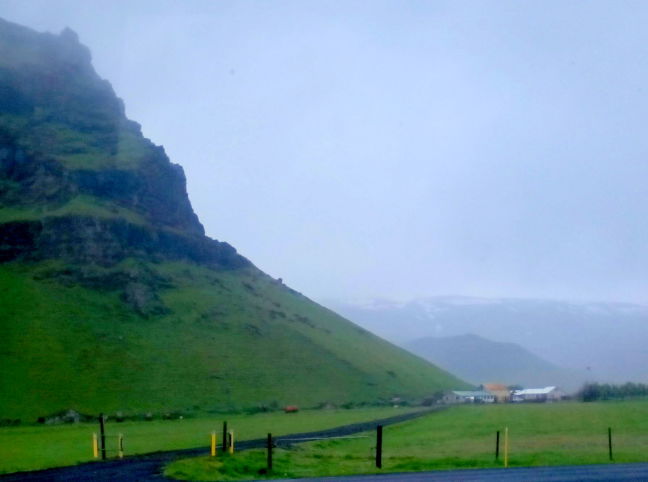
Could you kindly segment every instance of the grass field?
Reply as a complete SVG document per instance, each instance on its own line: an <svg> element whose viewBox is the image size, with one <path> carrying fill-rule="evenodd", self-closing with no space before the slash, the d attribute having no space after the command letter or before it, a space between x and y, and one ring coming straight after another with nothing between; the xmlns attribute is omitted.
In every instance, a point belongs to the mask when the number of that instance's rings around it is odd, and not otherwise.
<svg viewBox="0 0 648 482"><path fill-rule="evenodd" d="M574 403L459 406L412 421L384 428L383 469L379 470L374 467L375 434L369 433L367 438L359 439L323 441L296 446L290 450L276 449L274 459L274 477L324 476L361 473L432 470L458 468L502 467L503 454L498 462L494 461L495 433L508 427L510 444L509 466L559 465L609 463L607 433L608 426L613 430L614 462L631 462L648 461L648 402L606 402L585 404ZM232 480L259 477L259 469L265 467L265 452L261 450L237 453L234 457L216 458L204 457L181 460L170 464L165 471L166 475L182 479L201 480Z"/></svg>
<svg viewBox="0 0 648 482"><path fill-rule="evenodd" d="M294 414L286 414L282 412L262 413L254 415L230 415L163 421L107 423L106 428L108 449L116 449L116 435L123 432L126 455L204 446L208 450L211 430L220 433L223 421L227 419L229 428L235 431L236 440L260 438L269 432L283 434L316 430L387 417L415 410L411 409L377 408L348 410L318 410L304 411ZM0 428L0 473L41 469L75 464L92 460L92 433L98 431L98 424L78 424L74 425L9 427Z"/></svg>

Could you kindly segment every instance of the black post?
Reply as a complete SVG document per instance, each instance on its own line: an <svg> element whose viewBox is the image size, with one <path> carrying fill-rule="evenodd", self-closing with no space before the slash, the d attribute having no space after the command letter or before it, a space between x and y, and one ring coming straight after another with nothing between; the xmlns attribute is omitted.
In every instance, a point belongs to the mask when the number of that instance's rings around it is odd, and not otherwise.
<svg viewBox="0 0 648 482"><path fill-rule="evenodd" d="M500 432L499 429L496 433L496 443L495 456L495 460L498 461L499 459L500 441Z"/></svg>
<svg viewBox="0 0 648 482"><path fill-rule="evenodd" d="M227 421L223 421L223 429L222 448L223 454L227 454L228 442Z"/></svg>
<svg viewBox="0 0 648 482"><path fill-rule="evenodd" d="M612 433L611 428L608 428L608 436L609 456L609 460L612 461L613 461L613 456L612 437Z"/></svg>
<svg viewBox="0 0 648 482"><path fill-rule="evenodd" d="M100 413L99 417L100 429L100 440L101 452L102 460L106 460L106 447L105 434L104 421L104 417L103 413Z"/></svg>
<svg viewBox="0 0 648 482"><path fill-rule="evenodd" d="M272 470L273 461L272 460L272 452L273 446L272 437L271 433L268 433L267 438L267 471L269 474Z"/></svg>
<svg viewBox="0 0 648 482"><path fill-rule="evenodd" d="M377 429L376 452L376 467L378 468L382 468L382 432L383 426L378 424Z"/></svg>

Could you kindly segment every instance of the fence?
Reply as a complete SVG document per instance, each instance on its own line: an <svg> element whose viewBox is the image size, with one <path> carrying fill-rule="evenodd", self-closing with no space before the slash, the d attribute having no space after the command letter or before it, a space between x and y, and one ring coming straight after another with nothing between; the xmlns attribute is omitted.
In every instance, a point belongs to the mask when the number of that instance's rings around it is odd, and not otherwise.
<svg viewBox="0 0 648 482"><path fill-rule="evenodd" d="M552 427L537 427L533 433L522 426L503 427L467 441L466 437L444 444L440 438L431 436L427 439L417 439L415 445L401 438L385 449L384 442L390 440L390 432L383 432L383 425L378 425L372 435L310 436L303 434L298 436L276 437L269 432L264 440L256 440L257 445L250 445L249 441L243 442L243 448L266 448L264 473L272 472L275 462L274 448L289 448L296 443L324 440L340 440L347 441L368 439L364 449L366 464L362 470L371 468L382 469L387 455L389 469L393 469L397 461L408 458L420 460L421 469L464 467L502 467L530 465L555 465L612 462L645 461L646 457L639 456L635 459L628 460L629 447L633 447L635 453L648 453L648 435L628 433L628 426L621 430L614 430L610 427L596 431L593 436L588 432L587 438L580 434L551 433ZM111 456L124 457L124 434L105 434L104 419L100 416L100 434L93 434L93 454L95 458ZM205 437L205 452L214 457L224 454L232 455L236 452L234 431L223 421L223 435L219 442L218 433L215 429Z"/></svg>

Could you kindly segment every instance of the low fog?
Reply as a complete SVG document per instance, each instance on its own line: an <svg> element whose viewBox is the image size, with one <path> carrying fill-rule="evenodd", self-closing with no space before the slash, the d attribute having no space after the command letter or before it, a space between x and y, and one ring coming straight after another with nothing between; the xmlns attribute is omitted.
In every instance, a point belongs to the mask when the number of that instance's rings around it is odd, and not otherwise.
<svg viewBox="0 0 648 482"><path fill-rule="evenodd" d="M648 3L616 1L386 1L182 1L97 2L0 0L0 17L43 31L59 32L68 25L92 51L95 68L125 101L128 116L142 124L145 136L164 146L171 159L185 167L192 204L210 236L228 242L265 271L315 299L383 297L401 299L448 294L648 303L648 216L646 113L648 109Z"/></svg>

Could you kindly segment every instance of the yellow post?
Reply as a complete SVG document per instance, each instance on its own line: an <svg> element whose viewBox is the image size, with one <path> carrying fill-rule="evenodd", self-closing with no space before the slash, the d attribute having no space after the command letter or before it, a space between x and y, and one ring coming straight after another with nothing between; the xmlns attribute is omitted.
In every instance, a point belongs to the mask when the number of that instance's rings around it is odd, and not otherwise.
<svg viewBox="0 0 648 482"><path fill-rule="evenodd" d="M118 438L118 455L120 459L122 459L124 455L123 446L123 434L121 433L119 433Z"/></svg>
<svg viewBox="0 0 648 482"><path fill-rule="evenodd" d="M98 458L99 456L98 445L98 441L97 434L95 433L93 433L92 441L93 455L94 458Z"/></svg>
<svg viewBox="0 0 648 482"><path fill-rule="evenodd" d="M229 432L230 434L230 438L229 453L232 454L234 453L234 432L233 430Z"/></svg>
<svg viewBox="0 0 648 482"><path fill-rule="evenodd" d="M509 442L508 431L508 427L505 428L504 441L504 468L508 467L508 460Z"/></svg>
<svg viewBox="0 0 648 482"><path fill-rule="evenodd" d="M212 457L216 456L216 450L217 444L216 437L216 433L214 430L211 434L211 455Z"/></svg>

